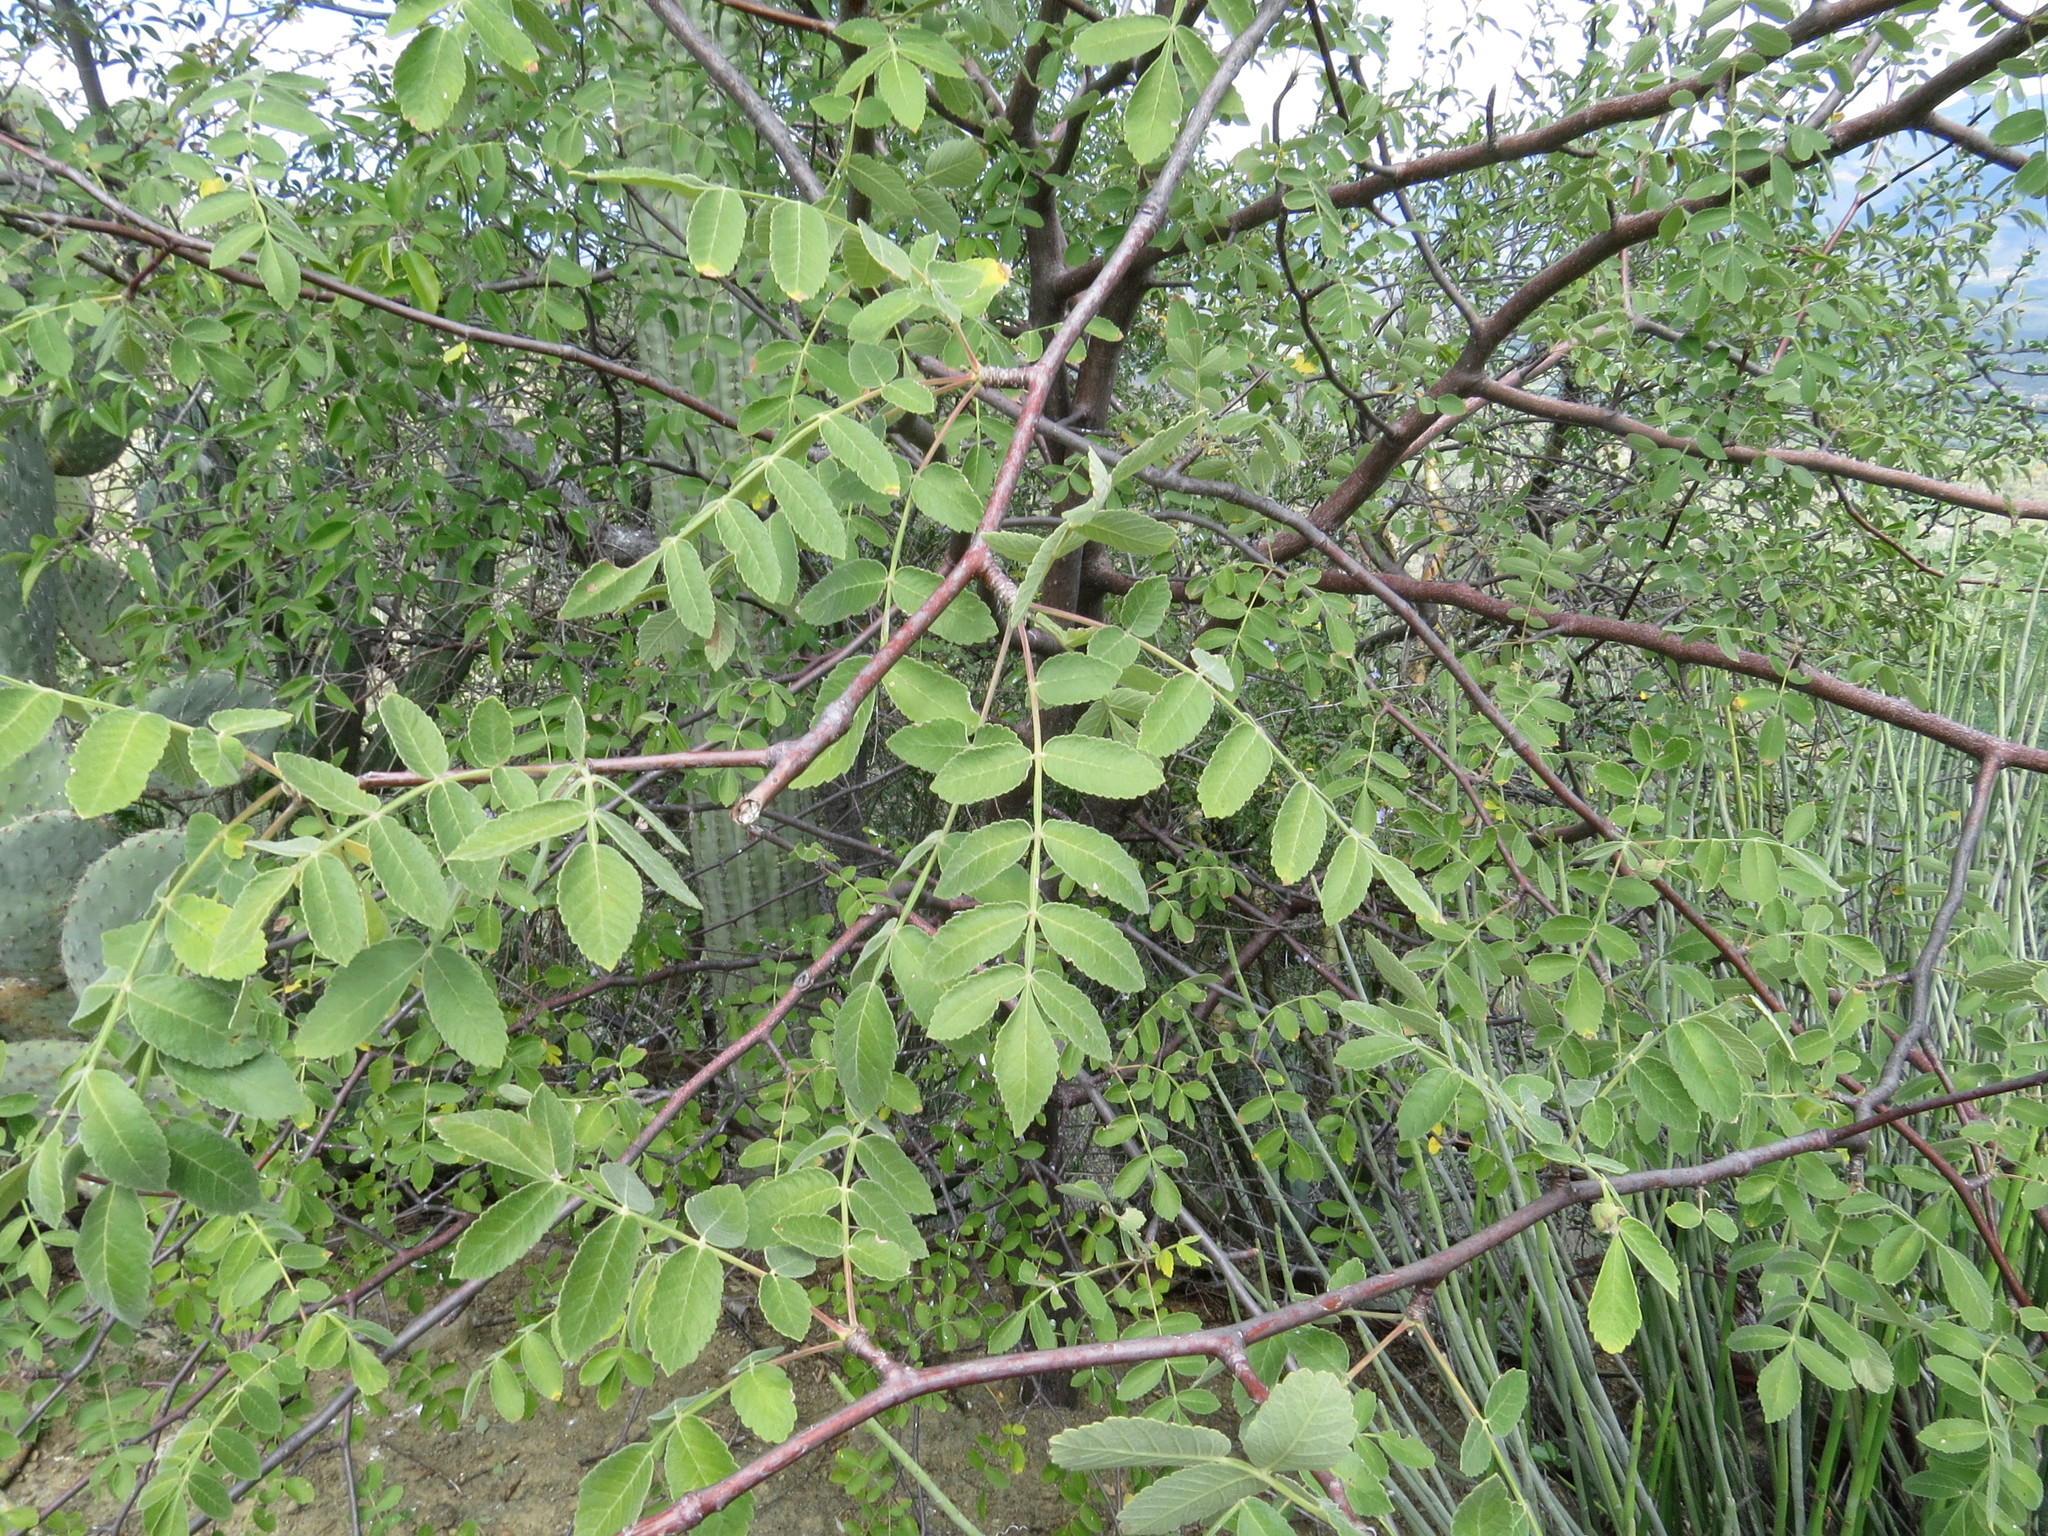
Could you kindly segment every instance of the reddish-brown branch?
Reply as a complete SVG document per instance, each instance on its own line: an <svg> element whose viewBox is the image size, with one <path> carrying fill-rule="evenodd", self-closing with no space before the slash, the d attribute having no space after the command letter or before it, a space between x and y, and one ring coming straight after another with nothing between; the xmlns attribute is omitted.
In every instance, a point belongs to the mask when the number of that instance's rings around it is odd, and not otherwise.
<svg viewBox="0 0 2048 1536"><path fill-rule="evenodd" d="M818 1448L893 1407L930 1394L1045 1373L1133 1365L1152 1360L1205 1356L1227 1365L1249 1345L1404 1290L1432 1286L1555 1214L1614 1195L1704 1187L1744 1177L1760 1168L1806 1153L1827 1151L1906 1118L2048 1085L2048 1070L1980 1088L1895 1107L1842 1126L1820 1128L1696 1165L1561 1182L1533 1201L1430 1256L1355 1283L1226 1326L1177 1335L1126 1338L903 1370L849 1405L807 1427L722 1480L629 1527L624 1536L678 1536Z"/></svg>
<svg viewBox="0 0 2048 1536"><path fill-rule="evenodd" d="M981 573L989 558L989 551L978 535L949 569L934 591L891 635L838 696L825 705L807 731L768 750L774 753L767 775L733 806L731 815L741 826L752 826L769 803L851 727L861 706L883 679L941 617L954 599ZM1029 442L1028 434L1020 433L1017 441Z"/></svg>
<svg viewBox="0 0 2048 1536"><path fill-rule="evenodd" d="M1618 850L1628 841L1624 832L1605 813L1577 792L1552 766L1467 669L1418 608L1384 578L1361 565L1331 535L1306 518L1289 513L1281 520L1303 543L1337 564L1405 625L1453 679L1462 693L1559 803L1599 830L1602 837L1618 846L1613 860L1617 873L1627 876L1639 873ZM1761 1004L1773 1015L1790 1011L1740 947L1730 940L1669 882L1659 875L1642 874L1663 901L1712 945L1725 963L1738 974Z"/></svg>
<svg viewBox="0 0 2048 1536"><path fill-rule="evenodd" d="M2016 1307L2031 1307L2034 1302L2014 1266L1995 1227L1968 1182L1913 1125L1902 1123L1895 1128L1950 1186L1957 1196L1993 1259L2009 1296Z"/></svg>
<svg viewBox="0 0 2048 1536"><path fill-rule="evenodd" d="M1739 79L1766 66L1760 58L1753 66L1721 64L1702 74L1593 104L1534 129L1506 135L1485 135L1474 142L1436 151L1329 188L1327 196L1337 208L1358 208L1402 190L1561 150L1591 133L1663 116L1681 91L1705 98L1731 78ZM1178 255L1225 241L1278 219L1286 211L1282 194L1274 193L1249 204L1203 231L1198 239L1148 249L1139 262L1142 271ZM1796 47L1899 8L1904 0L1839 0L1809 6L1785 28ZM1067 270L1058 281L1062 294L1075 293L1092 281L1101 264L1090 261Z"/></svg>
<svg viewBox="0 0 2048 1536"><path fill-rule="evenodd" d="M1996 144L1988 135L1973 127L1931 112L1912 125L1915 130L1946 141L1974 156L2011 171L2016 171L2026 164L2031 154L2024 148Z"/></svg>
<svg viewBox="0 0 2048 1536"><path fill-rule="evenodd" d="M137 271L135 275L123 289L123 298L131 301L136 298L141 289L169 258L168 251L159 249Z"/></svg>
<svg viewBox="0 0 2048 1536"><path fill-rule="evenodd" d="M1725 189L1666 207L1623 216L1524 281L1468 338L1454 364L1428 389L1429 396L1464 395L1482 386L1490 359L1546 305L1618 255L1656 238L1675 211L1689 216L1730 206L1738 194L1764 183L1781 157L1775 155L1731 177ZM1822 158L1835 159L1911 127L1949 98L1989 74L2048 35L2048 10L2001 32L1884 105L1828 128L1829 147ZM1382 436L1310 514L1312 524L1326 531L1343 523L1379 489L1438 416L1411 409ZM1266 553L1275 562L1293 559L1315 545L1299 529L1273 537Z"/></svg>
<svg viewBox="0 0 2048 1536"><path fill-rule="evenodd" d="M1895 696L1857 685L1796 660L1786 664L1749 650L1726 651L1714 640L1685 640L1657 626L1581 612L1519 605L1466 583L1422 580L1394 572L1379 572L1371 578L1412 603L1451 607L1540 638L1583 638L1618 644L1691 666L1699 666L1767 681L1940 743L1980 760L1995 755L2008 766L2048 774L2048 749L2017 743L1921 708ZM1373 586L1355 571L1326 572L1316 583L1321 590L1358 594L1370 593Z"/></svg>
<svg viewBox="0 0 2048 1536"><path fill-rule="evenodd" d="M720 1051L672 1093L617 1160L629 1164L637 1160L696 1095L727 1068L765 1040L827 972L836 966L880 919L895 909L893 898L877 903L845 927L806 969L800 973L763 1017ZM231 1499L240 1500L267 1475L294 1456L353 1401L358 1391L352 1383L337 1393L294 1434L263 1459L256 1477L239 1482L230 1491ZM409 1351L434 1328L460 1314L490 1281L488 1277L463 1282L410 1324L380 1356L389 1361ZM570 1217L586 1203L581 1196L566 1197L550 1227ZM195 1532L212 1523L210 1515L195 1516L191 1529Z"/></svg>
<svg viewBox="0 0 2048 1536"><path fill-rule="evenodd" d="M1744 465L1770 459L1820 475L1858 481L1959 507L2027 519L2048 519L2048 501L2011 497L1821 450L1756 447L1725 443L1719 456L1702 447L1698 438L1677 435L1612 409L1517 389L1506 383L1487 380L1477 384L1472 392L1493 403L1540 419L1626 437L1639 437L1652 444L1707 461L1719 457Z"/></svg>
<svg viewBox="0 0 2048 1536"><path fill-rule="evenodd" d="M1165 223L1173 191L1191 166L1210 121L1236 77L1285 8L1285 0L1265 0L1250 23L1231 41L1117 246L1025 374L1028 384L1017 415L1017 428L1000 462L979 527L934 591L800 737L781 745L766 777L734 805L731 815L743 827L757 821L762 809L851 727L864 700L973 579L989 574L991 555L984 537L1002 527L1031 450L1038 421L1043 416L1067 356L1122 283L1150 239Z"/></svg>
<svg viewBox="0 0 2048 1536"><path fill-rule="evenodd" d="M833 23L821 19L779 9L750 0L715 0L722 6L786 28L828 35L834 31Z"/></svg>
<svg viewBox="0 0 2048 1536"><path fill-rule="evenodd" d="M526 352L566 362L642 387L731 430L738 427L736 416L640 368L577 346L459 322L309 268L302 270L302 295L321 301L350 301L474 345ZM159 224L120 204L73 168L2 132L0 145L64 178L109 209L114 218L102 219L42 210L15 210L5 215L10 221L59 229L75 229L150 248L208 270L217 278L255 289L266 287L250 256L216 269L209 264L214 243Z"/></svg>

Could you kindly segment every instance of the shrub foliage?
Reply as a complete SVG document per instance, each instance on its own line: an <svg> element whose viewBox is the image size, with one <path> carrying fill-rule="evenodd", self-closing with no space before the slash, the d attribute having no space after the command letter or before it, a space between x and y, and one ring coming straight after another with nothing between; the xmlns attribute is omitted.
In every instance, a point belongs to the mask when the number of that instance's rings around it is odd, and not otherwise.
<svg viewBox="0 0 2048 1536"><path fill-rule="evenodd" d="M68 1423L86 1470L12 1524L79 1530L103 1506L165 1536L307 1495L300 1456L371 1408L526 1419L575 1381L605 1404L694 1365L732 1307L769 1343L643 1419L560 1514L579 1536L746 1530L756 1490L800 1459L928 1394L1030 1376L1074 1402L1043 1471L1072 1496L1074 1529L1541 1533L2034 1530L2048 1255L2042 1054L2043 538L2027 308L2048 20L1995 4L1759 0L1542 11L1512 91L1465 88L1480 36L1442 27L1395 69L1385 23L1347 5L979 3L409 0L389 16L320 13L342 47L290 68L268 20L219 37L179 10L53 3L3 21L19 54L76 72L6 101L0 186L0 969L54 987L56 1027L10 1028L0 1089L0 1339L26 1369L0 1390L0 1467ZM465 1379L415 1353L495 1281L516 1319ZM841 1451L865 1528L889 1529L888 1463ZM850 1406L800 1423L789 1362L817 1356ZM170 1337L173 1375L143 1388L136 1343Z"/></svg>

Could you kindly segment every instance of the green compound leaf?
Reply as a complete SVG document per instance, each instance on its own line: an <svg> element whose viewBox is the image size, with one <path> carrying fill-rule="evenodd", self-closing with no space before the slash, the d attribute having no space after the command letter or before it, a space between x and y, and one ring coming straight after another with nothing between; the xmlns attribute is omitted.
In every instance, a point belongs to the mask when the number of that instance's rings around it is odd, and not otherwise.
<svg viewBox="0 0 2048 1536"><path fill-rule="evenodd" d="M546 840L586 828L591 818L589 808L580 800L549 800L511 811L486 822L467 835L449 856L452 861L471 861L504 857Z"/></svg>
<svg viewBox="0 0 2048 1536"><path fill-rule="evenodd" d="M1058 1045L1032 1007L1019 1006L997 1033L992 1062L995 1079L1013 1130L1022 1136L1049 1098L1057 1077Z"/></svg>
<svg viewBox="0 0 2048 1536"><path fill-rule="evenodd" d="M1330 1372L1307 1370L1294 1372L1279 1383L1240 1436L1246 1458L1264 1470L1313 1471L1329 1469L1349 1453L1356 1430L1352 1409L1352 1395L1340 1377Z"/></svg>
<svg viewBox="0 0 2048 1536"><path fill-rule="evenodd" d="M75 813L83 818L108 814L133 804L142 794L170 739L171 723L160 715L134 710L116 710L97 716L73 749L72 772L65 785L65 795Z"/></svg>
<svg viewBox="0 0 2048 1536"><path fill-rule="evenodd" d="M299 754L280 752L274 758L280 776L292 790L320 808L346 818L375 815L381 807L375 797L359 789L353 776L329 763Z"/></svg>
<svg viewBox="0 0 2048 1536"><path fill-rule="evenodd" d="M233 988L187 976L161 973L143 977L135 982L128 1001L128 1021L138 1035L162 1053L204 1067L227 1068L248 1060L262 1048L260 1039L236 1033L233 1027L236 999Z"/></svg>
<svg viewBox="0 0 2048 1536"><path fill-rule="evenodd" d="M10 766L41 743L61 713L62 701L58 694L40 689L24 687L8 687L0 691L0 768Z"/></svg>
<svg viewBox="0 0 2048 1536"><path fill-rule="evenodd" d="M933 892L943 900L975 892L1018 863L1031 842L1031 825L1021 820L1002 820L951 840L941 853L942 875Z"/></svg>
<svg viewBox="0 0 2048 1536"><path fill-rule="evenodd" d="M300 1023L294 1047L298 1056L325 1060L349 1052L366 1042L394 1012L413 981L425 952L418 940L408 937L389 938L367 949L329 978L321 997Z"/></svg>
<svg viewBox="0 0 2048 1536"><path fill-rule="evenodd" d="M1199 677L1189 674L1181 674L1169 680L1148 706L1141 721L1140 744L1145 751L1163 759L1186 749L1201 735L1214 709L1215 695L1209 684Z"/></svg>
<svg viewBox="0 0 2048 1536"><path fill-rule="evenodd" d="M451 759L447 742L431 716L415 702L399 694L391 694L379 706L378 717L400 758L410 770L427 778L435 778L449 770Z"/></svg>
<svg viewBox="0 0 2048 1536"><path fill-rule="evenodd" d="M722 1304L724 1267L713 1253L691 1247L666 1258L654 1287L647 1323L647 1346L657 1365L665 1372L679 1371L696 1360L714 1333Z"/></svg>
<svg viewBox="0 0 2048 1536"><path fill-rule="evenodd" d="M1045 774L1054 781L1081 792L1109 799L1134 799L1153 792L1165 782L1162 769L1151 755L1110 739L1069 734L1053 738L1043 744L1039 756Z"/></svg>
<svg viewBox="0 0 2048 1536"><path fill-rule="evenodd" d="M1261 730L1250 722L1241 722L1220 741L1198 781L1198 799L1204 814L1217 820L1234 814L1257 792L1271 770L1273 759L1272 748Z"/></svg>
<svg viewBox="0 0 2048 1536"><path fill-rule="evenodd" d="M1169 17L1156 15L1112 16L1088 25L1073 40L1072 51L1076 61L1091 69L1098 69L1110 64L1137 57L1158 47L1173 33L1173 23Z"/></svg>
<svg viewBox="0 0 2048 1536"><path fill-rule="evenodd" d="M1271 831L1271 857L1276 876L1283 884L1292 884L1304 878L1318 863L1327 834L1328 817L1321 798L1307 782L1297 782L1283 801Z"/></svg>
<svg viewBox="0 0 2048 1536"><path fill-rule="evenodd" d="M300 904L314 949L321 957L344 965L368 944L368 923L360 890L340 854L330 852L317 855L300 866Z"/></svg>
<svg viewBox="0 0 2048 1536"><path fill-rule="evenodd" d="M850 993L838 1013L833 1029L833 1060L848 1107L862 1119L872 1118L886 1101L900 1044L894 1017L882 989L874 983L863 983Z"/></svg>
<svg viewBox="0 0 2048 1536"><path fill-rule="evenodd" d="M162 1191L169 1180L169 1154L163 1131L134 1089L123 1079L110 1071L97 1069L87 1073L81 1081L78 1101L81 1114L80 1141L100 1173L110 1182L135 1190Z"/></svg>
<svg viewBox="0 0 2048 1536"><path fill-rule="evenodd" d="M444 1042L471 1065L490 1071L502 1064L509 1036L496 989L483 971L467 954L439 945L427 953L422 970L422 982L427 1013Z"/></svg>
<svg viewBox="0 0 2048 1536"><path fill-rule="evenodd" d="M605 1457L586 1475L578 1489L572 1525L572 1536L615 1536L638 1519L651 1487L655 1466L655 1446L650 1442L642 1441L625 1447Z"/></svg>
<svg viewBox="0 0 2048 1536"><path fill-rule="evenodd" d="M643 908L641 878L629 859L610 846L587 841L571 852L557 883L557 900L562 919L577 947L600 970L610 970L620 962L640 924Z"/></svg>
<svg viewBox="0 0 2048 1536"><path fill-rule="evenodd" d="M902 491L902 464L873 434L837 415L829 415L819 419L820 435L834 457L852 471L870 488L884 495L893 496Z"/></svg>
<svg viewBox="0 0 2048 1536"><path fill-rule="evenodd" d="M1148 1486L1125 1504L1118 1517L1118 1528L1129 1536L1171 1536L1185 1525L1210 1521L1241 1500L1263 1490L1267 1484L1250 1468L1231 1461L1183 1468Z"/></svg>
<svg viewBox="0 0 2048 1536"><path fill-rule="evenodd" d="M168 1183L171 1190L201 1210L213 1214L232 1214L256 1208L262 1197L260 1177L249 1154L216 1132L189 1120L173 1120L163 1126L169 1153Z"/></svg>
<svg viewBox="0 0 2048 1536"><path fill-rule="evenodd" d="M1053 952L1099 984L1127 993L1142 991L1145 977L1131 941L1101 914L1072 904L1053 902L1040 906L1037 917L1041 938Z"/></svg>
<svg viewBox="0 0 2048 1536"><path fill-rule="evenodd" d="M564 1361L576 1361L621 1325L644 1242L644 1228L637 1217L621 1213L607 1218L586 1235L571 1262L560 1293L554 1321L556 1342Z"/></svg>
<svg viewBox="0 0 2048 1536"><path fill-rule="evenodd" d="M822 293L828 283L834 238L825 214L812 204L788 200L777 200L770 204L768 215L768 244L771 271L777 284L791 300L801 302Z"/></svg>
<svg viewBox="0 0 2048 1536"><path fill-rule="evenodd" d="M1173 144L1183 124L1183 99L1178 73L1170 54L1163 54L1148 68L1132 94L1125 111L1124 141L1139 164L1148 164L1162 156Z"/></svg>
<svg viewBox="0 0 2048 1536"><path fill-rule="evenodd" d="M844 519L812 470L778 455L766 461L765 476L780 509L797 538L807 547L836 560L843 560L851 553Z"/></svg>
<svg viewBox="0 0 2048 1536"><path fill-rule="evenodd" d="M1640 1299L1627 1245L1617 1238L1609 1243L1588 1307L1588 1326L1595 1340L1608 1354L1619 1354L1632 1343L1641 1326L1642 1318Z"/></svg>
<svg viewBox="0 0 2048 1536"><path fill-rule="evenodd" d="M422 132L435 132L449 122L467 82L467 65L462 30L427 25L411 40L394 65L392 83L399 108L407 121Z"/></svg>
<svg viewBox="0 0 2048 1536"><path fill-rule="evenodd" d="M1201 1426L1168 1423L1144 1418L1112 1418L1061 1432L1052 1437L1049 1448L1054 1464L1071 1471L1094 1471L1136 1467L1189 1465L1225 1457L1229 1452L1229 1439L1217 1430Z"/></svg>
<svg viewBox="0 0 2048 1536"><path fill-rule="evenodd" d="M933 795L953 804L975 804L1009 792L1023 782L1030 772L1032 755L1021 743L1012 738L962 750L934 775L930 785Z"/></svg>
<svg viewBox="0 0 2048 1536"><path fill-rule="evenodd" d="M745 202L739 193L724 187L710 187L700 193L693 204L686 228L686 244L689 260L699 274L709 277L720 277L730 274L737 264L745 242L747 219Z"/></svg>
<svg viewBox="0 0 2048 1536"><path fill-rule="evenodd" d="M1071 822L1046 822L1043 831L1044 850L1059 870L1092 895L1113 900L1133 912L1143 913L1151 906L1144 878L1137 862L1116 840L1095 829Z"/></svg>
<svg viewBox="0 0 2048 1536"><path fill-rule="evenodd" d="M406 827L388 818L380 818L365 829L372 871L395 907L433 932L445 928L453 918L454 899L439 861L423 839Z"/></svg>
<svg viewBox="0 0 2048 1536"><path fill-rule="evenodd" d="M772 528L744 504L727 497L716 504L715 527L718 538L732 555L741 580L766 603L778 607L786 606L794 596L797 573L793 557L788 560Z"/></svg>
<svg viewBox="0 0 2048 1536"><path fill-rule="evenodd" d="M796 1411L793 1388L787 1373L781 1366L762 1362L753 1366L738 1377L733 1384L731 1399L734 1410L750 1432L769 1444L777 1444L786 1439L796 1426Z"/></svg>
<svg viewBox="0 0 2048 1536"><path fill-rule="evenodd" d="M510 1194L486 1210L459 1238L450 1271L456 1279L486 1279L515 1263L534 1247L552 1226L564 1200L563 1194L554 1184L545 1182L529 1185Z"/></svg>
<svg viewBox="0 0 2048 1536"><path fill-rule="evenodd" d="M81 1220L74 1256L89 1299L130 1326L140 1324L149 1311L151 1283L150 1240L140 1200L131 1189L110 1186L90 1201Z"/></svg>

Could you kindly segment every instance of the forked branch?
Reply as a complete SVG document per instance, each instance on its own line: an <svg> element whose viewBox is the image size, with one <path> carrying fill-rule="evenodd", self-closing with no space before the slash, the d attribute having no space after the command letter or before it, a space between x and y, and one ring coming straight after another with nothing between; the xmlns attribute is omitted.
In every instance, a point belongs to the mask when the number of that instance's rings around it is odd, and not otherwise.
<svg viewBox="0 0 2048 1536"><path fill-rule="evenodd" d="M1772 460L1819 475L1857 481L1963 508L2024 519L2048 520L2048 501L2008 496L1822 450L1721 444L1717 455L1698 438L1678 435L1609 408L1518 389L1500 381L1484 380L1471 392L1493 403L1539 419L1636 439L1704 461L1719 458L1745 465Z"/></svg>

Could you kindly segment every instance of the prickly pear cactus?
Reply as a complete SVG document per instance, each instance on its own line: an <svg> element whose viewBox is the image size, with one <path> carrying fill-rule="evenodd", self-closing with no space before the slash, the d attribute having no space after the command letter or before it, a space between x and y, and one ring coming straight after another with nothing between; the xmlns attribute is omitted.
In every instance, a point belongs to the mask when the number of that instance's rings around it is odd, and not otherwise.
<svg viewBox="0 0 2048 1536"><path fill-rule="evenodd" d="M0 770L0 823L11 822L34 813L66 809L63 786L69 771L68 752L53 733L20 758Z"/></svg>
<svg viewBox="0 0 2048 1536"><path fill-rule="evenodd" d="M61 926L60 950L63 967L72 990L81 994L99 977L104 965L100 939L105 932L143 919L158 889L183 862L184 836L182 829L166 827L129 837L93 861L72 895Z"/></svg>
<svg viewBox="0 0 2048 1536"><path fill-rule="evenodd" d="M143 708L184 724L202 727L213 713L229 709L266 709L275 707L275 696L267 685L257 680L238 680L230 673L216 671L199 673L182 681L157 687L148 694ZM151 783L168 792L183 795L217 792L189 765L182 733L176 733ZM275 730L255 733L239 739L252 751L266 757L278 736Z"/></svg>
<svg viewBox="0 0 2048 1536"><path fill-rule="evenodd" d="M138 480L133 491L134 533L146 550L159 584L169 586L184 560L182 552L172 532L177 520L178 504L175 498L167 498L162 488L154 480Z"/></svg>
<svg viewBox="0 0 2048 1536"><path fill-rule="evenodd" d="M64 636L85 658L98 666L115 666L126 660L127 646L113 631L119 616L141 597L136 585L119 565L100 555L88 552L45 577L55 584L56 620Z"/></svg>
<svg viewBox="0 0 2048 1536"><path fill-rule="evenodd" d="M0 974L31 975L56 969L60 962L60 934L66 905L88 866L117 840L113 833L97 822L82 821L68 811L42 811L0 827Z"/></svg>
<svg viewBox="0 0 2048 1536"><path fill-rule="evenodd" d="M0 556L29 552L34 536L50 536L55 532L56 502L55 483L40 435L25 413L16 412L0 423ZM0 561L0 673L47 684L54 683L56 630L53 591L40 581L28 601L22 600L20 563Z"/></svg>
<svg viewBox="0 0 2048 1536"><path fill-rule="evenodd" d="M77 1039L51 1038L17 1041L0 1047L0 1097L22 1092L33 1095L38 1112L47 1110L54 1099L57 1086L63 1073L78 1058L81 1042Z"/></svg>
<svg viewBox="0 0 2048 1536"><path fill-rule="evenodd" d="M115 464L127 447L128 437L109 430L95 419L87 403L68 400L54 401L45 416L42 434L53 474L62 477L82 477L98 474Z"/></svg>

